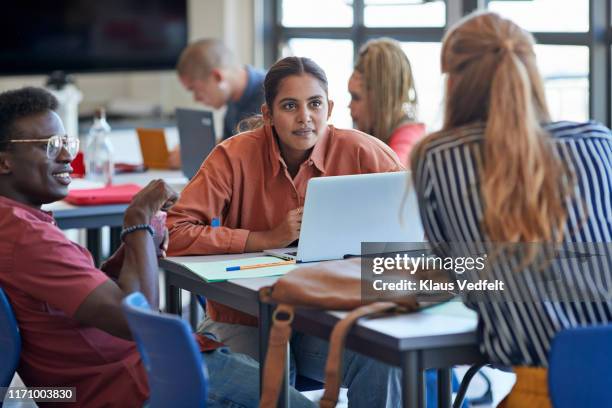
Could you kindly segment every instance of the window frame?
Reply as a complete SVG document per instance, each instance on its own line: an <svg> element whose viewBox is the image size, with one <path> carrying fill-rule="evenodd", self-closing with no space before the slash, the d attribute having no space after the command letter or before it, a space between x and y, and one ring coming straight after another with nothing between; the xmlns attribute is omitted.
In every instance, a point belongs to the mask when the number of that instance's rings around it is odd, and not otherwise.
<svg viewBox="0 0 612 408"><path fill-rule="evenodd" d="M265 66L270 66L279 58L281 45L293 38L318 39L344 39L353 41L355 57L362 45L370 39L385 36L393 38L401 42L440 42L446 29L464 16L478 9L486 9L490 0L446 0L446 27L367 27L364 22L365 0L353 0L353 27L284 27L281 22L282 12L282 0L262 0L264 14L263 29L263 61ZM612 17L611 13L612 1L589 0L589 32L532 32L538 44L545 45L568 45L587 46L589 50L589 72L588 76L589 86L589 117L610 127L612 118Z"/></svg>

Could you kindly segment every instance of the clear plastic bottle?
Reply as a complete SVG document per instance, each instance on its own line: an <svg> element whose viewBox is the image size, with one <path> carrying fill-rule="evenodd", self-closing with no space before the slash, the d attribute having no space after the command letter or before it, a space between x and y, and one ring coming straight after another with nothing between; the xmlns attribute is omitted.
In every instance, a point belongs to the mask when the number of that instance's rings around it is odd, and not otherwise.
<svg viewBox="0 0 612 408"><path fill-rule="evenodd" d="M87 147L85 151L86 174L86 178L94 181L98 181L102 182L106 185L111 185L114 172L113 149L109 136L111 129L107 122L104 108L98 108L95 113L94 122L88 133L87 142Z"/></svg>

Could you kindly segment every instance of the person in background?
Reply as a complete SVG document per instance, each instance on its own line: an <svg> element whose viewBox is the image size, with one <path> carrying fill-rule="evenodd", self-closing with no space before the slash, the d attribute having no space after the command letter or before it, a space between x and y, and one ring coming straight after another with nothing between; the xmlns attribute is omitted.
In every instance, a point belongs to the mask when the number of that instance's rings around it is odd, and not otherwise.
<svg viewBox="0 0 612 408"><path fill-rule="evenodd" d="M255 129L235 136L218 144L206 159L198 172L185 188L176 206L169 212L167 222L170 233L169 256L254 252L288 246L299 237L307 181L314 177L383 172L400 171L403 167L391 149L380 141L356 130L338 129L327 123L333 108L333 102L329 100L326 74L316 63L307 58L289 57L276 62L269 70L264 81L265 103L262 107L263 118ZM402 405L397 370L353 352L345 350L343 386L348 387L349 406L380 407ZM234 350L257 357L257 319L217 303L208 301L206 321L198 331L211 333ZM292 339L291 348L297 372L307 377L323 381L328 342L297 333ZM213 227L213 219L220 220L220 226Z"/></svg>
<svg viewBox="0 0 612 408"><path fill-rule="evenodd" d="M447 78L444 124L442 130L428 136L414 148L411 163L423 223L428 239L442 256L458 257L467 255L460 245L493 248L498 254L490 263L486 279L504 281L506 292L486 291L482 295L466 294L465 302L478 312L481 349L491 362L514 367L518 379L512 391L499 407L551 407L547 387L548 357L552 340L559 331L571 327L611 323L612 305L606 283L610 279L611 255L580 259L570 256L540 263L544 244L570 249L574 243L602 244L612 242L612 200L612 136L610 130L596 122L551 121L545 97L543 82L537 68L533 36L512 22L493 13L469 15L449 30L443 39L441 67ZM585 287L590 291L590 298L566 297ZM507 254L499 250L521 243L523 250ZM466 272L456 278L476 281L481 275ZM555 276L555 282L541 282L546 276Z"/></svg>
<svg viewBox="0 0 612 408"><path fill-rule="evenodd" d="M354 124L358 129L374 136L386 143L398 156L401 162L408 166L411 149L425 134L425 125L417 121L417 96L410 62L398 42L390 38L381 38L368 41L360 50L356 64L347 86L352 99L349 106ZM426 374L428 403L433 404L436 397L436 370L429 370ZM453 388L457 384L456 377L453 377Z"/></svg>
<svg viewBox="0 0 612 408"><path fill-rule="evenodd" d="M99 270L87 250L70 241L57 226L51 214L41 209L42 205L63 199L67 195L72 173L71 162L78 150L78 139L67 134L56 110L59 104L53 95L41 88L24 88L0 93L0 285L8 297L16 316L22 342L18 372L27 387L76 387L76 402L58 404L67 407L142 407L150 394L146 373L121 307L122 298L136 291L142 292L154 310L159 308L158 263L151 221L157 211L172 204L178 196L161 180L153 181L135 196L125 212L121 246ZM257 363L249 357L232 352L209 337L195 336L209 372L208 407L257 406L259 398ZM291 406L310 407L315 406L298 392L290 389Z"/></svg>
<svg viewBox="0 0 612 408"><path fill-rule="evenodd" d="M425 126L417 121L417 96L410 62L397 41L389 38L382 38L368 41L360 50L354 69L348 83L348 89L351 96L351 101L349 105L352 119L357 129L374 136L387 144L396 152L402 163L408 165L409 154L413 146L425 134Z"/></svg>
<svg viewBox="0 0 612 408"><path fill-rule="evenodd" d="M176 68L179 79L184 88L193 94L194 100L207 106L217 109L227 106L223 124L223 140L237 133L237 124L244 119L260 113L260 108L264 101L263 92L263 83L265 72L248 65L239 64L234 55L219 39L200 39L188 45L180 55ZM180 168L180 152L178 146L170 152L169 164L171 168Z"/></svg>

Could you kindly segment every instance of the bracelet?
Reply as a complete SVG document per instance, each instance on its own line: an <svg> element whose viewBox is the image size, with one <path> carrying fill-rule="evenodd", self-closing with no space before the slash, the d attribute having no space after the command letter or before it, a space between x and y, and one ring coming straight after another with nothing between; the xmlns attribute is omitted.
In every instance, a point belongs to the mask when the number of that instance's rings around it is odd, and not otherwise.
<svg viewBox="0 0 612 408"><path fill-rule="evenodd" d="M154 230L152 226L148 224L138 224L136 225L130 226L122 229L121 233L120 234L120 240L123 242L126 235L139 230L147 230L150 234L152 238L154 235Z"/></svg>

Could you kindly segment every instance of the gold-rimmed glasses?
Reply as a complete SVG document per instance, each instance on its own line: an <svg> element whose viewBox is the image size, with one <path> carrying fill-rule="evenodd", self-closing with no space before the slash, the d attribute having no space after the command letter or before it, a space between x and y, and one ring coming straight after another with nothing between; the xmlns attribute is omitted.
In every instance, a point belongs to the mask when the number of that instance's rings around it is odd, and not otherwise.
<svg viewBox="0 0 612 408"><path fill-rule="evenodd" d="M8 140L9 143L47 143L47 147L46 151L48 159L54 160L60 155L62 148L65 148L71 158L74 158L78 152L79 148L79 139L75 137L70 137L66 135L54 135L45 139L18 139Z"/></svg>

